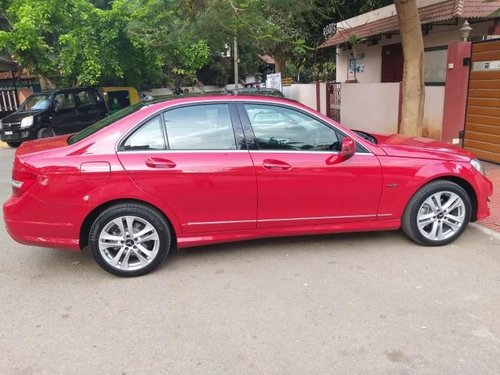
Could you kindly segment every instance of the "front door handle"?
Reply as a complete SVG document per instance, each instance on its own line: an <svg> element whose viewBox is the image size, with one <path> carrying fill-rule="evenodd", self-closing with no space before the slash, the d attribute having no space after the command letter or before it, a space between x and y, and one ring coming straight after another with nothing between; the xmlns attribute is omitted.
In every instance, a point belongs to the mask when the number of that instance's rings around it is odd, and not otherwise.
<svg viewBox="0 0 500 375"><path fill-rule="evenodd" d="M264 159L263 164L264 168L271 170L289 170L292 168L291 165L285 162L277 160L271 159Z"/></svg>
<svg viewBox="0 0 500 375"><path fill-rule="evenodd" d="M176 167L176 163L172 161L167 159L151 157L147 159L145 163L148 167L153 168L166 169L170 169Z"/></svg>

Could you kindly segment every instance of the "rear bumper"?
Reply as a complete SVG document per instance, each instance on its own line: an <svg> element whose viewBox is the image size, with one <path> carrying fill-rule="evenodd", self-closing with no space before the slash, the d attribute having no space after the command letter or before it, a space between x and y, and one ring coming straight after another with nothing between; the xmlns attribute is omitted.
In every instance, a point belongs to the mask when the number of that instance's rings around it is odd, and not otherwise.
<svg viewBox="0 0 500 375"><path fill-rule="evenodd" d="M75 251L80 251L79 238L79 225L68 220L72 215L68 213L68 207L62 207L58 205L45 204L33 198L28 193L21 196L12 196L7 200L3 206L4 221L6 226L7 231L12 238L19 243L44 247L64 249ZM38 216L50 216L51 220L50 222L37 220ZM48 211L51 215L46 215ZM40 215L36 213L46 213Z"/></svg>

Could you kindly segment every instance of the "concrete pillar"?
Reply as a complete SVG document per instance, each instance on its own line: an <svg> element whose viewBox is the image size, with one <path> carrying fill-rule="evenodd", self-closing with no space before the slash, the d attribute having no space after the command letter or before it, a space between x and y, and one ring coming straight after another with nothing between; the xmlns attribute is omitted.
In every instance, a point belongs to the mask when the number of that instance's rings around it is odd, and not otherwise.
<svg viewBox="0 0 500 375"><path fill-rule="evenodd" d="M460 144L459 136L460 132L464 130L465 124L468 89L470 70L472 44L469 42L452 43L448 47L447 70L446 78L444 104L443 123L441 136L441 140L449 143Z"/></svg>

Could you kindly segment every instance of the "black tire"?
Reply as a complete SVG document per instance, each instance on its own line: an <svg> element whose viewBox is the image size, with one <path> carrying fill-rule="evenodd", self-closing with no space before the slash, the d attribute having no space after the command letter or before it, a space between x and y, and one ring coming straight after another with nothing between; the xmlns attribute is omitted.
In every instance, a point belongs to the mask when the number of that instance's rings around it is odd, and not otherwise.
<svg viewBox="0 0 500 375"><path fill-rule="evenodd" d="M433 246L442 246L450 243L457 239L465 230L470 220L471 214L471 199L465 190L460 186L452 182L444 180L437 180L422 187L410 200L404 212L402 220L402 229L407 236L420 245ZM459 202L456 197L460 198L463 204L453 210L443 209L447 202L455 201ZM434 206L440 208L435 211L431 209L432 204L425 203L429 199L434 202L437 202L437 193L441 197L440 202ZM435 233L441 233L442 238L435 239ZM418 215L420 214L421 229L419 229L418 222ZM460 217L461 221L453 219L451 217L456 218ZM426 215L431 217L423 219ZM440 203L444 203L442 207ZM436 232L433 228L437 228Z"/></svg>
<svg viewBox="0 0 500 375"><path fill-rule="evenodd" d="M16 148L20 146L21 142L6 142L7 144L8 145L13 148Z"/></svg>
<svg viewBox="0 0 500 375"><path fill-rule="evenodd" d="M126 203L112 206L101 213L94 222L89 234L89 247L95 260L105 271L121 277L134 277L144 275L156 269L166 258L170 250L172 242L172 235L169 225L161 213L155 209L144 205L133 203ZM145 242L139 237L134 237L146 228L146 223L151 225L153 229L151 233L156 233L153 239ZM102 245L102 250L99 245L99 236L111 235L121 240L113 240ZM133 235L126 236L129 232L124 228L130 226L127 222L126 217L133 218L132 231L137 230ZM119 222L126 233L121 233L120 228L112 220ZM153 236L148 233L143 236L144 238ZM149 258L147 253L155 253ZM114 260L120 264L112 265ZM148 261L144 266L141 261ZM132 242L140 240L137 244ZM135 259L135 263L129 261ZM133 266L128 269L129 264Z"/></svg>
<svg viewBox="0 0 500 375"><path fill-rule="evenodd" d="M45 127L40 129L39 129L37 133L37 139L47 138L54 137L55 135L54 129Z"/></svg>

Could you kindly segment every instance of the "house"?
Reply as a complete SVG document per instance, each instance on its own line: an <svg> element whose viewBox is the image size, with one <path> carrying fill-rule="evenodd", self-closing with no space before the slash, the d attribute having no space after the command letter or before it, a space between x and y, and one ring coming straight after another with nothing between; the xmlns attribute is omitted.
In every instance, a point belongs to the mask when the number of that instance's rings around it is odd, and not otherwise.
<svg viewBox="0 0 500 375"><path fill-rule="evenodd" d="M424 136L457 144L462 144L485 159L500 162L500 19L492 14L500 8L500 0L488 2L484 0L417 0L422 28L424 47L426 98L424 121ZM398 132L401 101L401 83L403 76L403 54L395 5L390 5L329 26L327 29L332 31L320 48L336 48L337 82L341 82L341 96L340 115L342 123L350 127L368 131Z"/></svg>

